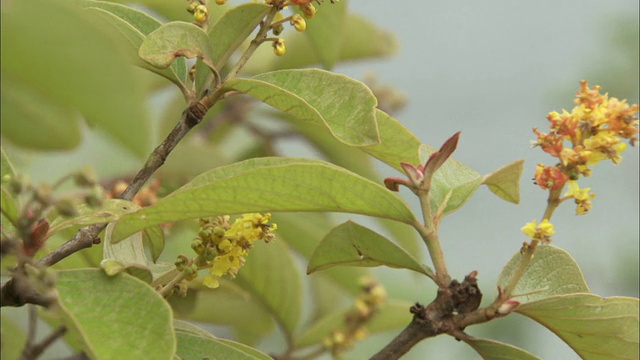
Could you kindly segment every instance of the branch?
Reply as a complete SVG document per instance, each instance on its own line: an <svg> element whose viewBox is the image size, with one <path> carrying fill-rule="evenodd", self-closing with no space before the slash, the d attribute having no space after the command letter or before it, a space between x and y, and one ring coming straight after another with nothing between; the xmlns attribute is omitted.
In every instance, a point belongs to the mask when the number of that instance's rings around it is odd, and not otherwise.
<svg viewBox="0 0 640 360"><path fill-rule="evenodd" d="M398 359L409 351L414 346L424 339L444 334L448 334L460 338L463 334L464 329L468 326L486 322L505 315L497 311L503 301L502 294L487 308L478 309L482 296L478 287L476 278L477 272L474 271L465 277L465 280L461 283L455 280L451 281L448 287L439 289L435 300L426 307L418 303L410 308L411 313L415 315L409 325L387 345L376 354L371 357L372 360L379 360Z"/></svg>

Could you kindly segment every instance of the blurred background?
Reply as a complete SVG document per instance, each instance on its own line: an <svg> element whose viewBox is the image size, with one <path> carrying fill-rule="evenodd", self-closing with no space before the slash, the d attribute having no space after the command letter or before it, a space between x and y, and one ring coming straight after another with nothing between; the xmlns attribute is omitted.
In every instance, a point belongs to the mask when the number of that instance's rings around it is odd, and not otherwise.
<svg viewBox="0 0 640 360"><path fill-rule="evenodd" d="M456 1L440 2L413 1L349 0L349 11L365 16L378 26L395 34L399 46L396 55L382 59L338 64L333 70L361 80L374 78L378 85L391 87L404 95L405 107L391 114L426 143L437 148L456 131L463 131L454 157L484 175L518 159L525 159L520 205L504 202L482 187L463 208L445 219L441 226L441 237L450 273L460 279L475 269L479 272L479 283L487 304L494 295L496 281L501 269L527 239L519 230L524 224L540 217L546 204L546 193L531 182L536 163L554 164L540 149L531 149L532 127L547 128L546 115L551 111L571 110L580 79L588 80L591 86L600 84L604 92L633 103L638 101L639 37L639 1L611 0L511 2L490 0L481 2ZM629 147L623 154L624 160L617 166L601 162L581 186L590 187L597 196L589 215L577 217L571 203L559 208L552 219L557 231L553 244L567 250L581 267L592 292L606 297L615 295L638 296L639 266L639 196L638 149ZM17 160L17 166L33 175L34 181L51 181L86 164L102 163L105 167L96 169L101 176L138 169L140 161L117 149L98 134L89 132L79 148L69 152L39 153ZM576 355L549 331L519 315L513 315L487 324L468 328L470 335L490 338L520 346L545 359L578 359ZM378 267L374 272L392 296L414 302L429 303L434 297L434 286L406 271ZM404 359L444 358L449 359L475 359L479 356L467 346L449 337L443 336L420 343ZM400 330L371 336L346 355L346 359L368 358ZM295 156L315 156L314 152L293 142L282 145L282 151ZM262 349L278 349L280 345L276 335L260 344ZM336 215L337 220L352 218L366 225L376 226L370 220L356 216ZM397 176L396 172L382 164L377 165L382 176ZM159 113L164 94L160 93L151 116ZM401 192L418 213L418 208L408 192ZM319 9L330 6L328 0ZM229 1L234 5L245 1Z"/></svg>

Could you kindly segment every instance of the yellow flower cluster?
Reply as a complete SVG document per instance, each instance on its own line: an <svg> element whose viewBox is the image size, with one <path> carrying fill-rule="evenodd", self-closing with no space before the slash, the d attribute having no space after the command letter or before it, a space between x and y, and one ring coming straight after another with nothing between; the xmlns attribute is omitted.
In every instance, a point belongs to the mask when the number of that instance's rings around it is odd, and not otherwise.
<svg viewBox="0 0 640 360"><path fill-rule="evenodd" d="M535 181L541 188L560 191L569 181L570 188L564 197L575 199L578 214L586 214L592 206L590 201L595 195L587 193L590 189L580 189L576 182L581 176L586 177L591 175L591 166L603 160L610 160L615 164L619 164L622 158L620 154L627 146L621 141L626 138L633 147L637 141L638 127L638 104L630 105L624 100L620 101L616 98L609 98L608 94L601 94L599 85L589 89L587 81L582 81L575 101L576 105L569 114L565 109L562 113L552 112L546 117L550 123L550 133L542 133L534 128L537 139L533 144L559 160L555 166L538 165L535 174ZM565 147L565 141L570 144Z"/></svg>
<svg viewBox="0 0 640 360"><path fill-rule="evenodd" d="M356 341L362 340L367 336L368 332L365 326L368 321L372 318L386 299L387 293L383 286L377 283L373 279L367 278L363 278L361 282L363 292L356 298L353 308L346 313L345 318L345 324L344 328L334 329L323 341L323 345L331 352L334 357L338 357L344 352L354 346Z"/></svg>
<svg viewBox="0 0 640 360"><path fill-rule="evenodd" d="M245 214L238 218L231 224L228 216L222 216L215 219L201 219L201 228L198 235L192 243L192 248L200 256L199 268L209 267L210 273L204 277L203 284L208 287L213 288L219 287L219 278L224 276L235 277L245 262L245 257L256 241L263 240L268 243L275 237L270 233L278 228L275 224L268 225L271 214L262 215L258 213Z"/></svg>
<svg viewBox="0 0 640 360"><path fill-rule="evenodd" d="M537 226L537 221L533 221L525 225L521 230L522 232L534 241L538 242L539 241L547 243L550 242L551 235L555 234L554 226L547 220L549 219L545 219Z"/></svg>

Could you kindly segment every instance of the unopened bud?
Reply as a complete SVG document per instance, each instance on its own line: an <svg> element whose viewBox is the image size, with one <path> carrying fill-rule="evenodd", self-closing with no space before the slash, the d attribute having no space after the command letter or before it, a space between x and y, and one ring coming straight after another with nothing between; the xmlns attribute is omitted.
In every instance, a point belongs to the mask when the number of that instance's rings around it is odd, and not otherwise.
<svg viewBox="0 0 640 360"><path fill-rule="evenodd" d="M497 312L502 315L507 315L514 311L520 304L520 302L515 300L508 300L504 302L503 302L498 309Z"/></svg>
<svg viewBox="0 0 640 360"><path fill-rule="evenodd" d="M202 240L198 239L197 239L193 241L192 240L191 247L198 255L202 255L203 254L205 250L205 246Z"/></svg>
<svg viewBox="0 0 640 360"><path fill-rule="evenodd" d="M93 169L89 167L87 167L74 174L73 178L76 184L77 185L83 187L91 187L98 183L97 175Z"/></svg>
<svg viewBox="0 0 640 360"><path fill-rule="evenodd" d="M302 5L299 7L302 12L306 18L310 19L314 17L316 13L317 10L316 9L311 3L307 3L307 4Z"/></svg>
<svg viewBox="0 0 640 360"><path fill-rule="evenodd" d="M286 53L286 49L284 41L284 39L280 38L279 38L273 42L274 53L278 56L282 56Z"/></svg>
<svg viewBox="0 0 640 360"><path fill-rule="evenodd" d="M47 183L41 183L43 184L39 184L35 190L34 196L37 201L40 202L43 206L47 206L51 204L53 199L53 193L51 185Z"/></svg>
<svg viewBox="0 0 640 360"><path fill-rule="evenodd" d="M186 267L189 263L189 259L186 256L182 255L178 255L178 256L174 263L178 271L184 271Z"/></svg>
<svg viewBox="0 0 640 360"><path fill-rule="evenodd" d="M57 200L54 205L56 209L62 216L66 216L69 217L74 216L78 214L78 211L75 204L73 200L69 198L62 198L58 200Z"/></svg>
<svg viewBox="0 0 640 360"><path fill-rule="evenodd" d="M18 195L22 193L31 187L31 181L28 175L22 174L17 174L9 179L9 188L12 193Z"/></svg>
<svg viewBox="0 0 640 360"><path fill-rule="evenodd" d="M279 25L274 26L272 30L273 34L276 36L280 35L284 30L284 26L281 24L277 24Z"/></svg>
<svg viewBox="0 0 640 360"><path fill-rule="evenodd" d="M104 189L99 185L95 185L92 189L90 193L86 195L85 200L85 201L90 207L95 208L99 207L103 204L104 198Z"/></svg>
<svg viewBox="0 0 640 360"><path fill-rule="evenodd" d="M304 31L306 28L306 21L298 14L296 14L291 17L290 24L295 27L296 31Z"/></svg>
<svg viewBox="0 0 640 360"><path fill-rule="evenodd" d="M195 10L194 15L194 19L198 22L203 22L207 19L208 13L206 6L202 5L198 5Z"/></svg>

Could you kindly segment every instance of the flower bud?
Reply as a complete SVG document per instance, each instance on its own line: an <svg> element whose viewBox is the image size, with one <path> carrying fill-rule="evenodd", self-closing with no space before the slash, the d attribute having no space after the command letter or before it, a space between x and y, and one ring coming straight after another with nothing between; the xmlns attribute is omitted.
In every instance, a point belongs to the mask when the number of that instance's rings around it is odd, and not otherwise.
<svg viewBox="0 0 640 360"><path fill-rule="evenodd" d="M507 315L514 311L520 304L520 302L515 300L508 300L504 302L503 302L498 309L497 312L502 315Z"/></svg>
<svg viewBox="0 0 640 360"><path fill-rule="evenodd" d="M280 38L279 38L273 42L274 53L278 56L282 56L286 53L286 49L284 41L284 39Z"/></svg>
<svg viewBox="0 0 640 360"><path fill-rule="evenodd" d="M198 255L202 255L203 254L205 250L205 246L202 240L200 239L196 239L191 243L191 247Z"/></svg>
<svg viewBox="0 0 640 360"><path fill-rule="evenodd" d="M317 11L315 7L311 3L307 3L307 4L302 5L301 4L300 9L306 18L310 19L314 17Z"/></svg>
<svg viewBox="0 0 640 360"><path fill-rule="evenodd" d="M68 198L62 198L58 200L57 200L54 205L56 209L62 216L66 216L69 217L74 216L78 214L78 211L72 199Z"/></svg>
<svg viewBox="0 0 640 360"><path fill-rule="evenodd" d="M178 255L178 256L174 263L178 271L184 271L189 262L189 259L183 255Z"/></svg>
<svg viewBox="0 0 640 360"><path fill-rule="evenodd" d="M187 6L187 12L191 13L192 14L194 13L199 4L197 1L193 1L195 2L190 2Z"/></svg>
<svg viewBox="0 0 640 360"><path fill-rule="evenodd" d="M272 30L272 31L275 36L279 36L284 30L284 26L281 24L277 24L279 25L274 26Z"/></svg>
<svg viewBox="0 0 640 360"><path fill-rule="evenodd" d="M9 179L9 188L12 193L18 195L22 193L31 187L31 181L28 175L22 174L17 174Z"/></svg>
<svg viewBox="0 0 640 360"><path fill-rule="evenodd" d="M42 204L43 206L47 206L50 205L53 199L53 192L50 184L46 183L41 183L43 184L39 184L35 190L34 196L36 200Z"/></svg>
<svg viewBox="0 0 640 360"><path fill-rule="evenodd" d="M104 198L104 189L99 185L95 185L92 189L90 193L85 196L85 201L90 207L95 208L99 207L103 204Z"/></svg>
<svg viewBox="0 0 640 360"><path fill-rule="evenodd" d="M306 28L306 21L298 14L296 14L291 17L290 24L295 27L296 30L301 32L305 30Z"/></svg>
<svg viewBox="0 0 640 360"><path fill-rule="evenodd" d="M208 11L205 5L198 5L195 10L194 15L194 19L198 22L200 23L205 22L208 16ZM218 1L215 2L218 3Z"/></svg>
<svg viewBox="0 0 640 360"><path fill-rule="evenodd" d="M98 182L97 176L94 170L90 167L86 167L73 175L74 182L79 186L84 187L91 187L97 184Z"/></svg>

